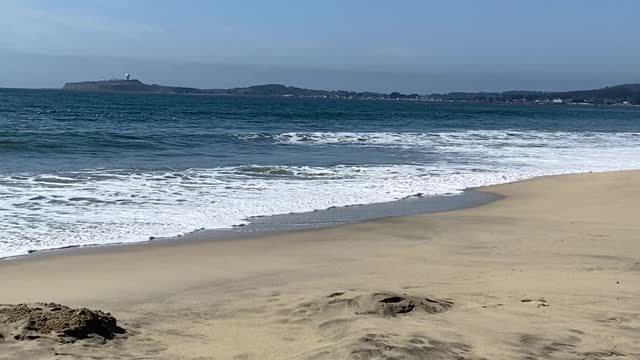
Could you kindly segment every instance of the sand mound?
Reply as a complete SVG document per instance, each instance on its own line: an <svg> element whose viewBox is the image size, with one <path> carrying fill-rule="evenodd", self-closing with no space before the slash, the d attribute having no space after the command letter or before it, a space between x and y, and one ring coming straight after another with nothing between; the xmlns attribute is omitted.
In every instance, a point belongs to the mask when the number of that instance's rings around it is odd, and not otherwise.
<svg viewBox="0 0 640 360"><path fill-rule="evenodd" d="M300 304L298 309L311 309L306 311L300 311L298 312L317 313L347 309L357 315L375 315L391 317L412 312L424 312L429 314L433 314L445 312L453 305L450 301L390 292L379 292L354 294L342 292L335 292L323 298L317 299L313 301Z"/></svg>
<svg viewBox="0 0 640 360"><path fill-rule="evenodd" d="M373 291L351 290L331 293L302 302L290 310L281 312L286 316L286 323L291 323L296 326L303 324L316 326L321 339L318 346L301 353L295 358L300 360L363 359L386 359L390 360L435 359L449 360L476 359L471 346L455 341L451 342L433 338L427 329L433 329L431 315L443 313L451 309L454 305L451 301L429 297L386 291Z"/></svg>
<svg viewBox="0 0 640 360"><path fill-rule="evenodd" d="M394 334L367 334L347 346L346 349L352 359L356 360L375 359L395 360L428 359L453 359L458 360L475 359L470 346L464 344L443 342L421 336L412 337L408 339Z"/></svg>
<svg viewBox="0 0 640 360"><path fill-rule="evenodd" d="M451 302L444 300L440 300L403 294L403 295L387 292L379 292L360 296L354 299L357 306L356 314L376 314L384 316L394 316L420 310L430 314L445 312L452 306Z"/></svg>
<svg viewBox="0 0 640 360"><path fill-rule="evenodd" d="M0 338L12 338L16 340L30 340L42 337L48 337L59 341L68 342L95 336L99 336L105 339L112 339L119 334L124 334L125 330L117 326L115 318L108 313L91 310L85 308L75 309L66 306L53 303L36 303L34 304L0 305Z"/></svg>

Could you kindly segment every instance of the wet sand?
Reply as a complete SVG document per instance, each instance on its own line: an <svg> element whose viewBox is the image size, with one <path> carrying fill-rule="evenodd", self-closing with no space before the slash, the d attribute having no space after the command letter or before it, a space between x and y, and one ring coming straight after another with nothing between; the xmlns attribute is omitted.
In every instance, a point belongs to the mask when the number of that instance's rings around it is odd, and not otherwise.
<svg viewBox="0 0 640 360"><path fill-rule="evenodd" d="M0 359L30 358L55 359L91 358L98 359L511 359L640 359L640 221L640 171L546 177L482 189L504 197L499 200L479 207L448 212L392 218L315 230L296 231L243 240L165 242L65 251L0 261L0 303L54 302L77 307L84 306L113 313L128 336L103 343L82 340L75 343L59 343L49 339L29 340L0 339Z"/></svg>

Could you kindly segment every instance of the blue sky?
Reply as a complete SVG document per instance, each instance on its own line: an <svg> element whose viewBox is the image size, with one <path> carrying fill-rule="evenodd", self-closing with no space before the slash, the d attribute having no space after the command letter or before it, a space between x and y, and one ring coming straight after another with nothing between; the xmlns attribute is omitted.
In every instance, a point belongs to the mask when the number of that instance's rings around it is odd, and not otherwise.
<svg viewBox="0 0 640 360"><path fill-rule="evenodd" d="M289 82L299 86L380 90L396 89L405 91L502 90L517 88L558 89L599 86L621 82L640 82L640 48L639 1L626 0L612 1L569 0L561 1L509 1L505 0L465 1L383 1L369 0L280 1L74 0L0 0L0 86L55 87L70 77L99 78L126 69L146 81L205 87L223 87L263 82Z"/></svg>

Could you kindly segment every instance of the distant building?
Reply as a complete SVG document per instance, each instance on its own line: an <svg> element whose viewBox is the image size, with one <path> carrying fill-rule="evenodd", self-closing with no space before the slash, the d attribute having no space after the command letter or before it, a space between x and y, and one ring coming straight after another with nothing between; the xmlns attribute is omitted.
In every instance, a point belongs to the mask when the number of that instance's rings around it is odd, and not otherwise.
<svg viewBox="0 0 640 360"><path fill-rule="evenodd" d="M128 82L129 81L131 76L128 72L126 75L125 73L125 78Z"/></svg>

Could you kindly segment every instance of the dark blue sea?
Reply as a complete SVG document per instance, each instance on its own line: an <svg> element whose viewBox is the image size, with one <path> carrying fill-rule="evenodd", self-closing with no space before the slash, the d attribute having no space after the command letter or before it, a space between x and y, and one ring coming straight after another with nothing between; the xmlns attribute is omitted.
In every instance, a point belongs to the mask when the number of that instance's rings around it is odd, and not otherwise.
<svg viewBox="0 0 640 360"><path fill-rule="evenodd" d="M640 108L632 107L450 103L364 100L308 99L277 97L260 98L109 93L81 93L46 90L0 90L0 256L20 255L32 250L77 245L143 241L152 236L173 236L202 228L215 229L246 223L249 217L309 211L337 206L385 202L417 194L435 195L460 193L465 188L513 181L541 175L640 168Z"/></svg>

